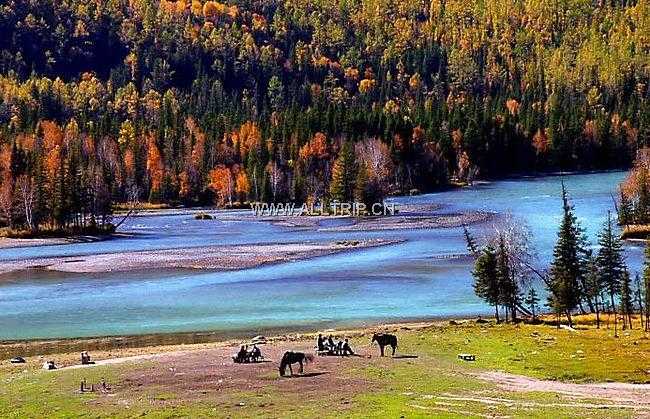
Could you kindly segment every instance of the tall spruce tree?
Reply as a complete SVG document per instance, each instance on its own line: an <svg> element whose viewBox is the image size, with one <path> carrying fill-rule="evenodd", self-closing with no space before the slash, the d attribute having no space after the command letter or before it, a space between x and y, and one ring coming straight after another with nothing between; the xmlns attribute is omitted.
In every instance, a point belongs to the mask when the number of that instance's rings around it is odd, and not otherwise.
<svg viewBox="0 0 650 419"><path fill-rule="evenodd" d="M646 317L645 324L645 331L650 331L650 244L646 243L644 255L643 274L643 286L644 290L643 295Z"/></svg>
<svg viewBox="0 0 650 419"><path fill-rule="evenodd" d="M352 202L354 198L354 187L356 175L356 168L354 150L351 143L345 142L342 147L338 157L335 162L332 171L332 177L330 187L330 192L331 198L343 202Z"/></svg>
<svg viewBox="0 0 650 419"><path fill-rule="evenodd" d="M646 332L650 331L650 278L645 277L644 281L643 286L644 291L643 296L645 311L645 316L646 316L644 329Z"/></svg>
<svg viewBox="0 0 650 419"><path fill-rule="evenodd" d="M571 312L578 307L583 296L583 292L585 245L584 232L575 216L573 207L570 203L564 183L562 183L563 216L558 235L558 240L554 249L548 285L552 305L557 312L561 312L565 314L570 325L572 325Z"/></svg>
<svg viewBox="0 0 650 419"><path fill-rule="evenodd" d="M634 307L634 303L636 303L638 307L639 316L640 320L640 325L641 329L644 329L644 325L645 319L644 315L645 311L643 299L643 286L641 282L641 276L637 272L634 281L634 293L633 302L632 306Z"/></svg>
<svg viewBox="0 0 650 419"><path fill-rule="evenodd" d="M516 311L519 300L519 288L514 276L514 273L510 264L508 249L506 245L506 241L504 235L499 235L499 243L497 251L497 279L501 304L503 305L506 313L506 321L508 321L508 313L510 313L510 318L513 322L516 321Z"/></svg>
<svg viewBox="0 0 650 419"><path fill-rule="evenodd" d="M624 270L621 280L621 286L620 309L623 316L623 330L629 327L632 330L632 316L631 316L633 309L633 293L630 275L627 269Z"/></svg>
<svg viewBox="0 0 650 419"><path fill-rule="evenodd" d="M355 182L354 191L354 201L358 203L363 203L369 206L373 204L372 199L369 192L369 183L368 172L367 168L365 164L361 164L359 167Z"/></svg>
<svg viewBox="0 0 650 419"><path fill-rule="evenodd" d="M634 214L633 207L632 203L623 192L621 189L620 194L620 199L618 211L618 220L619 224L624 226L634 223Z"/></svg>
<svg viewBox="0 0 650 419"><path fill-rule="evenodd" d="M498 265L496 251L490 246L486 246L480 253L475 263L475 267L472 273L475 279L474 286L475 294L491 305L495 307L495 317L497 322L501 322L498 308L501 301L499 289L497 266Z"/></svg>
<svg viewBox="0 0 650 419"><path fill-rule="evenodd" d="M616 305L615 301L621 290L621 282L625 273L625 266L622 245L620 238L614 233L611 213L608 211L607 220L599 236L599 249L597 259L600 281L608 295L610 299L611 308L614 312L615 324L615 331L617 324Z"/></svg>
<svg viewBox="0 0 650 419"><path fill-rule="evenodd" d="M596 322L597 328L600 328L600 315L602 304L602 285L600 279L596 257L590 249L587 253L585 264L585 285L586 283L585 292L586 296L592 303L592 312L595 312L596 316Z"/></svg>

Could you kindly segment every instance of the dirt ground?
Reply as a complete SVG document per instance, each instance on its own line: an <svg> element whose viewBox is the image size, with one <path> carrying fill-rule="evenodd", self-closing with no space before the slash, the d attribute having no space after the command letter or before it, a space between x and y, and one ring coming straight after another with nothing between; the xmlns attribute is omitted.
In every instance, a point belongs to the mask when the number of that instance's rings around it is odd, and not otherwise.
<svg viewBox="0 0 650 419"><path fill-rule="evenodd" d="M279 378L278 365L284 352L290 350L313 354L313 341L273 341L260 347L265 357L264 362L253 364L234 364L231 358L238 350L238 346L233 345L115 358L97 361L95 366L136 362L142 364L95 402L100 403L112 403L116 401L129 405L127 401L147 396L156 391L177 395L175 400L191 401L203 400L224 401L235 392L271 391L275 394L323 396L340 394L340 401L344 403L357 394L370 390L373 383L352 375L348 371L388 361L388 358L380 359L377 347L364 344L355 348L357 356L346 357L316 356L313 361L305 366L304 373L300 374L296 363L293 377ZM650 384L602 383L578 384L538 379L496 371L487 371L473 376L494 384L509 392L549 392L576 399L576 406L587 406L583 399L599 399L593 408L631 408L638 412L650 413ZM466 401L491 404L517 403L513 401L473 396L468 400L466 395L442 394L436 398L451 401ZM60 369L94 368L87 366L74 365ZM571 403L564 402L557 406L571 407ZM164 404L164 397L157 402Z"/></svg>
<svg viewBox="0 0 650 419"><path fill-rule="evenodd" d="M529 392L550 392L578 398L593 398L610 401L614 403L634 405L637 409L641 408L650 411L650 384L614 383L594 383L580 384L546 380L541 380L528 377L500 372L484 372L477 376L486 381L493 382L506 391Z"/></svg>
<svg viewBox="0 0 650 419"><path fill-rule="evenodd" d="M278 364L284 352L290 350L313 354L313 342L296 342L284 341L259 346L265 358L263 362L251 364L235 364L231 357L239 350L237 346L221 346L212 348L100 360L94 365L83 366L77 365L62 368L58 370L92 368L96 366L136 362L140 366L121 378L119 383L110 383L110 390L100 395L93 403L127 406L139 399L147 398L158 404L163 405L168 402L164 395L173 395L174 402L209 401L213 404L232 404L232 395L242 392L279 395L281 400L302 395L332 399L339 403L345 404L359 392L368 390L373 385L364 379L340 372L366 366L377 359L377 348L363 347L360 355L347 357L329 356L314 356L313 361L305 365L303 374L299 373L298 363L293 365L293 376L279 377Z"/></svg>
<svg viewBox="0 0 650 419"><path fill-rule="evenodd" d="M181 355L169 354L157 360L167 367L156 374L137 374L127 379L133 385L159 385L174 390L178 389L188 393L209 389L227 389L250 390L267 386L270 383L276 383L279 389L285 391L300 390L308 392L317 391L329 392L339 390L348 393L361 383L357 380L340 377L336 372L343 363L369 361L365 357L346 358L329 356L315 357L313 362L305 365L303 374L299 374L299 365L293 364L294 378L279 379L278 361L287 350L301 351L307 353L314 353L308 345L286 345L263 347L265 360L256 364L235 364L231 358L236 348L222 348Z"/></svg>

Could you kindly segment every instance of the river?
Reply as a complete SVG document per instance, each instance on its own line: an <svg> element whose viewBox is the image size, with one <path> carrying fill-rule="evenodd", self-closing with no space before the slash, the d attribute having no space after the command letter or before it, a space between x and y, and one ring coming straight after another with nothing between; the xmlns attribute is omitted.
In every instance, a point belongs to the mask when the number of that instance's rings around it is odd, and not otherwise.
<svg viewBox="0 0 650 419"><path fill-rule="evenodd" d="M0 250L0 261L47 256L67 256L135 250L149 250L227 244L291 242L378 238L404 239L400 244L233 272L161 271L113 274L70 274L34 271L17 273L0 282L0 339L21 339L77 337L213 330L222 332L263 330L272 328L352 326L410 319L491 314L491 309L475 297L472 290L471 261L467 256L461 228L409 230L339 232L297 229L246 219L237 220L234 212L218 212L215 221L196 221L189 213L130 218L120 230L133 236L105 241ZM489 211L502 216L508 213L531 228L541 267L549 261L561 216L560 184L563 179L568 189L578 217L593 242L609 210L613 210L612 198L625 172L527 178L481 183L471 187L412 197L392 198L396 204L441 205L436 214L473 210ZM637 244L626 244L627 259L633 273L639 270L643 249ZM471 228L479 235L496 221L489 221Z"/></svg>

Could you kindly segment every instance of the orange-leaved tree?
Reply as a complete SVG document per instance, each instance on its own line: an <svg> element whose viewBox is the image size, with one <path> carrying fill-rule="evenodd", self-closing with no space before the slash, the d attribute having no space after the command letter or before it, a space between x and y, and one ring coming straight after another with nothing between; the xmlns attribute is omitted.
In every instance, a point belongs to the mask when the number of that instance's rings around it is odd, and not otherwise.
<svg viewBox="0 0 650 419"><path fill-rule="evenodd" d="M230 168L224 165L219 165L210 171L209 176L209 187L215 192L218 205L224 205L226 202L232 205L234 188L233 176Z"/></svg>

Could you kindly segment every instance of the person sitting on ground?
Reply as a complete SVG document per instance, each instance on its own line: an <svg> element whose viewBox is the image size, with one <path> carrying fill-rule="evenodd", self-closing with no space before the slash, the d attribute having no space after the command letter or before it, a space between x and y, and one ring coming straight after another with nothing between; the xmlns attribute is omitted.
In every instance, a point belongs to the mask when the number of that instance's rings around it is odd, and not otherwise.
<svg viewBox="0 0 650 419"><path fill-rule="evenodd" d="M259 361L262 356L261 351L258 347L254 344L252 349L250 353L250 359L254 362L255 362Z"/></svg>
<svg viewBox="0 0 650 419"><path fill-rule="evenodd" d="M103 391L107 391L111 389L111 388L106 382L104 378L101 378L101 382L100 384Z"/></svg>
<svg viewBox="0 0 650 419"><path fill-rule="evenodd" d="M237 363L241 363L246 362L246 361L248 357L248 353L246 347L247 346L242 345L239 351L235 357L234 356L234 361Z"/></svg>
<svg viewBox="0 0 650 419"><path fill-rule="evenodd" d="M334 343L332 335L329 335L327 342L328 347L329 351L334 352L336 348Z"/></svg>
<svg viewBox="0 0 650 419"><path fill-rule="evenodd" d="M317 350L320 352L326 351L325 340L322 335L323 334L319 334L317 340Z"/></svg>
<svg viewBox="0 0 650 419"><path fill-rule="evenodd" d="M342 348L342 355L344 356L351 355L355 355L349 344L347 337L344 341Z"/></svg>
<svg viewBox="0 0 650 419"><path fill-rule="evenodd" d="M91 362L91 358L87 351L83 351L81 354L81 364L84 365L91 364L94 362Z"/></svg>
<svg viewBox="0 0 650 419"><path fill-rule="evenodd" d="M48 370L52 370L56 369L56 367L54 363L54 361L48 361L44 363L43 368L44 369Z"/></svg>

